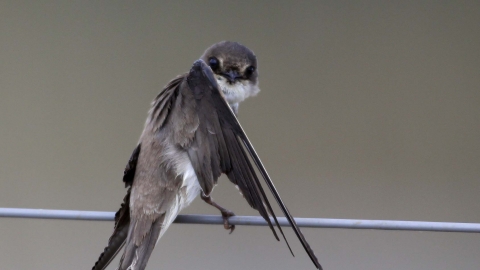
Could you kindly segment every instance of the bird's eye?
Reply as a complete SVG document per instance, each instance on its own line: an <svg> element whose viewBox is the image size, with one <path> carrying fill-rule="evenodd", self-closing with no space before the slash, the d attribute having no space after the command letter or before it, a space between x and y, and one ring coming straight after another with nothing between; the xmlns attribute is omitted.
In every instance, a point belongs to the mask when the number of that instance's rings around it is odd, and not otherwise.
<svg viewBox="0 0 480 270"><path fill-rule="evenodd" d="M217 58L213 57L209 58L209 66L210 66L212 70L217 70L219 67L219 60Z"/></svg>
<svg viewBox="0 0 480 270"><path fill-rule="evenodd" d="M246 77L250 77L255 71L255 67L253 66L249 66L245 71L245 73Z"/></svg>

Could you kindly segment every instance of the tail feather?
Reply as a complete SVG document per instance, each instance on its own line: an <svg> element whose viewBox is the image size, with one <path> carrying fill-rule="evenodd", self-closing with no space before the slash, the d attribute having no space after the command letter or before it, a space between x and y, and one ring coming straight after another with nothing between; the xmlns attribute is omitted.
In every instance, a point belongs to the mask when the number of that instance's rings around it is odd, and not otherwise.
<svg viewBox="0 0 480 270"><path fill-rule="evenodd" d="M120 265L118 270L141 270L145 269L145 268L161 232L163 228L163 226L165 215L162 215L161 217L154 221L149 230L139 245L135 245L135 240L132 236L127 239L126 247L123 255L120 261Z"/></svg>
<svg viewBox="0 0 480 270"><path fill-rule="evenodd" d="M184 203L182 197L175 193L173 200L165 204L170 207L167 211L157 217L153 220L148 221L143 219L139 220L132 219L130 226L127 239L126 240L124 253L121 258L118 270L144 270L147 264L149 258L156 244L176 218L176 217L184 206Z"/></svg>
<svg viewBox="0 0 480 270"><path fill-rule="evenodd" d="M115 215L115 224L114 231L108 242L108 244L91 270L104 270L110 263L115 257L123 246L127 237L130 220L129 208L130 196L131 189L128 189L127 194L125 197L120 209L119 209Z"/></svg>
<svg viewBox="0 0 480 270"><path fill-rule="evenodd" d="M128 227L124 227L122 230L118 231L118 235L112 235L112 236L109 241L108 245L104 250L102 254L100 255L98 260L95 264L92 270L104 270L111 262L116 256L123 246L124 246L128 231Z"/></svg>

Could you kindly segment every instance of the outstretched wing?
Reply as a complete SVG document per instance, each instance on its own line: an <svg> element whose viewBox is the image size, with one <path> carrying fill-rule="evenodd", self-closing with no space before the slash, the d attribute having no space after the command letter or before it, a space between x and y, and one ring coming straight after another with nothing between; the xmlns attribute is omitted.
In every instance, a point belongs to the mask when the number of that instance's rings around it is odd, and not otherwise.
<svg viewBox="0 0 480 270"><path fill-rule="evenodd" d="M313 251L310 247L296 223L281 199L254 149L230 107L224 99L211 70L202 60L197 60L194 64L187 77L188 87L180 87L184 95L193 94L196 104L196 110L199 121L199 125L195 133L194 139L187 149L189 157L196 173L199 182L205 194L209 195L221 173L225 173L228 177L240 190L251 207L258 210L260 214L266 221L277 239L278 237L269 217L269 213L273 218L283 237L286 241L285 237L261 184L248 156L252 158L276 200L306 251L317 268L322 269Z"/></svg>

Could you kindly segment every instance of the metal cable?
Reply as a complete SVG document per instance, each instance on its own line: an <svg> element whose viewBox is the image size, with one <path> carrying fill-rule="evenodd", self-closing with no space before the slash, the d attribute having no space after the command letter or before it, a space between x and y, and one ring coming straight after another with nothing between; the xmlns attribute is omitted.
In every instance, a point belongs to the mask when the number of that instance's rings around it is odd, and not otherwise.
<svg viewBox="0 0 480 270"><path fill-rule="evenodd" d="M320 228L364 229L389 230L429 231L448 232L461 232L480 233L480 224L476 223L429 222L423 221L407 221L385 220L368 220L346 219L306 218L295 218L297 225L301 227ZM27 218L50 219L83 220L106 221L113 221L114 217L114 212L87 211L65 210L32 209L14 208L0 208L0 217L11 218ZM179 215L174 222L185 224L223 224L223 220L221 216L211 215ZM268 225L262 217L254 216L234 216L229 218L229 222L234 225L261 226ZM289 226L288 222L285 218L279 217L278 220L281 226Z"/></svg>

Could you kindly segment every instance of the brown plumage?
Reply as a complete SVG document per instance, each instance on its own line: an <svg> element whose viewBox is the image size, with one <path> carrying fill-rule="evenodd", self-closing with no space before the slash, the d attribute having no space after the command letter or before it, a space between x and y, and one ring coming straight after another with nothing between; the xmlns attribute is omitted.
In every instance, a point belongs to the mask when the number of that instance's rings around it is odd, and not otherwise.
<svg viewBox="0 0 480 270"><path fill-rule="evenodd" d="M116 214L114 234L93 269L104 269L125 242L125 250L121 260L119 269L144 269L156 243L180 211L201 193L208 198L219 177L223 173L237 186L251 207L258 210L260 214L268 223L270 228L277 239L278 237L269 217L269 213L283 235L274 213L249 158L251 157L305 249L317 268L322 269L317 259L284 204L235 116L239 102L258 91L256 63L255 55L244 46L233 42L224 42L214 45L205 52L201 59L195 62L189 73L182 75L171 81L153 102L139 143L126 167L123 180L129 188L121 208Z"/></svg>

